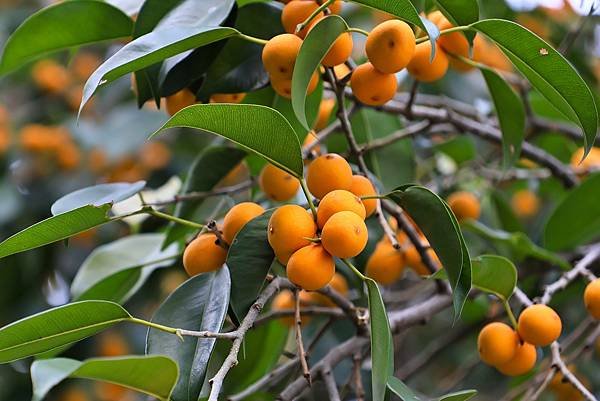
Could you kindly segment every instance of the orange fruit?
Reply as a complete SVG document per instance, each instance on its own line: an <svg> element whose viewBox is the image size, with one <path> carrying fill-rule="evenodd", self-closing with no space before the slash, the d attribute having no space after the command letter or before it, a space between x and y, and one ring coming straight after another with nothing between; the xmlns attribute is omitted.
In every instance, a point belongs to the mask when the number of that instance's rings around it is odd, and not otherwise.
<svg viewBox="0 0 600 401"><path fill-rule="evenodd" d="M355 69L351 77L350 83L354 96L362 103L372 106L382 105L392 99L396 93L398 84L395 75L383 73L379 71L370 63L364 63Z"/></svg>

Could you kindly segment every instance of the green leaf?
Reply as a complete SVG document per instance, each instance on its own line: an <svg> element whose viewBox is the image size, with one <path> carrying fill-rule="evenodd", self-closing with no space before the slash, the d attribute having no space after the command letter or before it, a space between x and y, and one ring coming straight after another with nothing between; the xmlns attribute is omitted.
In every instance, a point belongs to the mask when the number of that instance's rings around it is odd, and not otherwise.
<svg viewBox="0 0 600 401"><path fill-rule="evenodd" d="M79 208L86 205L100 206L109 203L115 203L128 198L140 192L146 185L146 181L138 181L134 183L113 183L101 184L80 189L66 195L55 201L51 207L51 211L54 216Z"/></svg>
<svg viewBox="0 0 600 401"><path fill-rule="evenodd" d="M6 363L45 352L86 338L120 322L125 321L131 318L128 312L119 305L111 302L101 301L82 301L58 307L30 316L8 325L0 329L0 363Z"/></svg>
<svg viewBox="0 0 600 401"><path fill-rule="evenodd" d="M318 69L321 62L333 44L341 34L347 31L348 27L344 19L336 15L330 15L316 23L311 29L304 40L299 51L294 68L292 80L292 104L294 112L297 118L307 131L311 129L307 120L305 108L308 87L314 72Z"/></svg>
<svg viewBox="0 0 600 401"><path fill-rule="evenodd" d="M483 67L479 68L485 80L496 110L502 135L502 141L504 165L505 169L513 165L520 155L521 147L525 134L525 108L521 98L504 80L501 76L491 69Z"/></svg>
<svg viewBox="0 0 600 401"><path fill-rule="evenodd" d="M219 26L232 10L235 0L204 0L200 2L193 0L146 0L144 3L137 16L133 33L134 39L151 32L156 28L161 29L168 26L177 26L193 24L197 26Z"/></svg>
<svg viewBox="0 0 600 401"><path fill-rule="evenodd" d="M369 278L365 280L368 292L368 302L370 315L371 335L372 378L372 397L373 401L382 401L385 399L387 379L394 371L392 340L389 322L384 304L376 282Z"/></svg>
<svg viewBox="0 0 600 401"><path fill-rule="evenodd" d="M518 24L507 20L494 19L480 21L471 25L476 30L484 34L496 43L518 69L543 96L568 118L577 124L583 129L586 152L590 150L594 142L598 126L598 113L595 101L591 91L585 82L572 65L558 52L542 39Z"/></svg>
<svg viewBox="0 0 600 401"><path fill-rule="evenodd" d="M164 234L149 233L129 236L98 247L88 256L79 269L71 285L71 294L76 299L96 299L109 300L121 304L125 302L139 289L154 270L171 265L179 254L178 246L174 244L161 251L161 246L164 240Z"/></svg>
<svg viewBox="0 0 600 401"><path fill-rule="evenodd" d="M505 193L495 188L491 193L490 200L495 209L499 222L501 228L506 231L511 232L515 232L524 231L522 224L515 214L506 198Z"/></svg>
<svg viewBox="0 0 600 401"><path fill-rule="evenodd" d="M570 264L564 260L558 255L537 245L525 234L521 232L508 232L491 228L478 221L473 220L462 223L464 228L474 232L484 238L509 246L515 253L516 257L522 260L526 257L530 257L549 262L555 264L563 269L567 270L571 268Z"/></svg>
<svg viewBox="0 0 600 401"><path fill-rule="evenodd" d="M277 94L269 87L266 88L273 92L271 105L270 106L280 112L288 121L294 130L299 140L304 140L307 133L306 129L296 116L293 109L292 101ZM313 126L316 121L323 93L323 82L321 79L316 88L306 99L305 115L310 126Z"/></svg>
<svg viewBox="0 0 600 401"><path fill-rule="evenodd" d="M280 359L285 348L289 333L289 328L275 319L270 322L259 326L247 332L244 341L244 353L239 358L239 362L228 374L224 385L225 389L224 393L231 394L236 393L243 390L271 371L277 364ZM219 355L224 359L228 355L231 345L231 341L226 341L220 348L218 343L214 353L215 355L219 349Z"/></svg>
<svg viewBox="0 0 600 401"><path fill-rule="evenodd" d="M454 26L466 26L479 20L479 5L477 0L434 0L440 10ZM475 33L470 31L464 31L463 33L471 44L475 36Z"/></svg>
<svg viewBox="0 0 600 401"><path fill-rule="evenodd" d="M164 356L123 356L125 357L102 358L89 359L81 362L73 359L59 358L36 361L31 365L31 373L33 385L33 401L41 401L52 388L67 378L78 378L95 380L113 383L126 387L151 396L163 401L169 400L174 385L178 376L178 368L174 361Z"/></svg>
<svg viewBox="0 0 600 401"><path fill-rule="evenodd" d="M230 277L228 268L224 267L212 272L202 274L192 277L175 290L163 303L156 312L152 320L153 323L189 330L220 332L227 313L230 289ZM215 344L215 338L185 337L183 341L174 335L153 329L149 329L146 341L147 354L160 354L169 356L176 362L180 369L180 377L173 391L172 401L197 401L204 381L209 359Z"/></svg>
<svg viewBox="0 0 600 401"><path fill-rule="evenodd" d="M137 71L183 52L240 34L237 30L227 27L178 26L158 29L134 40L123 47L101 65L90 77L85 84L82 101L80 107L80 111L88 101L92 97L99 85L108 83L130 72Z"/></svg>
<svg viewBox="0 0 600 401"><path fill-rule="evenodd" d="M387 385L390 390L404 401L422 401L406 384L399 379L394 376L390 376L387 381Z"/></svg>
<svg viewBox="0 0 600 401"><path fill-rule="evenodd" d="M247 153L243 150L230 147L220 146L212 146L204 149L196 158L188 170L186 179L181 192L182 195L191 192L203 192L212 190L229 172L243 160ZM174 216L186 219L192 219L196 210L202 205L205 199L197 199L184 202L178 203L175 209ZM167 233L163 247L168 245L178 240L193 230L186 226L174 223L170 223L167 230Z"/></svg>
<svg viewBox="0 0 600 401"><path fill-rule="evenodd" d="M600 235L600 173L596 173L583 181L579 186L572 190L568 194L557 206L546 223L544 231L544 245L552 251L562 251L572 249L596 238Z"/></svg>
<svg viewBox="0 0 600 401"><path fill-rule="evenodd" d="M0 243L0 258L32 249L55 242L59 241L92 228L106 223L112 220L108 215L112 204L106 204L101 206L85 206L47 219L33 225L17 233Z"/></svg>
<svg viewBox="0 0 600 401"><path fill-rule="evenodd" d="M33 60L50 53L74 47L107 40L126 37L131 34L133 23L131 19L119 9L103 1L87 0L78 0L59 3L40 10L29 17L15 30L6 43L0 62L0 75L5 74Z"/></svg>
<svg viewBox="0 0 600 401"><path fill-rule="evenodd" d="M472 398L476 395L477 395L477 391L475 390L465 390L457 392L451 393L436 399L436 401L466 401Z"/></svg>
<svg viewBox="0 0 600 401"><path fill-rule="evenodd" d="M247 223L236 236L229 249L226 263L230 270L232 278L231 283L231 305L234 312L239 321L246 315L250 307L256 300L264 282L274 258L274 253L267 240L267 229L269 220L275 209L271 209Z"/></svg>
<svg viewBox="0 0 600 401"><path fill-rule="evenodd" d="M459 317L470 288L471 272L471 266L463 236L455 217L444 201L431 191L423 187L411 185L406 185L390 193L388 197L399 205L408 213L425 235L447 272L453 291L453 297L455 320Z"/></svg>
<svg viewBox="0 0 600 401"><path fill-rule="evenodd" d="M411 1L409 0L351 0L352 2L360 4L389 13L399 18L420 28L426 32L433 43L436 41L439 36L439 31L435 25L423 17L421 17ZM433 59L435 52L435 46L432 46L431 57Z"/></svg>
<svg viewBox="0 0 600 401"><path fill-rule="evenodd" d="M212 63L206 72L206 76L198 93L200 99L207 98L214 93L237 93L253 91L268 84L268 75L262 63L262 52L263 46L238 38L230 38L219 55L211 59ZM260 2L245 5L237 10L237 15L235 23L235 28L247 35L258 38L267 40L281 33L285 32L281 23L281 6L273 1L268 3Z"/></svg>
<svg viewBox="0 0 600 401"><path fill-rule="evenodd" d="M293 129L287 120L277 111L266 106L243 104L199 104L187 107L177 113L158 130L153 136L166 129L176 127L184 127L202 130L224 137L261 156L270 162L298 178L302 177L303 171L303 164L300 144Z"/></svg>
<svg viewBox="0 0 600 401"><path fill-rule="evenodd" d="M517 283L517 269L511 261L501 256L493 255L482 255L472 260L472 278L473 286L483 291L494 294L502 300L507 301L512 295Z"/></svg>

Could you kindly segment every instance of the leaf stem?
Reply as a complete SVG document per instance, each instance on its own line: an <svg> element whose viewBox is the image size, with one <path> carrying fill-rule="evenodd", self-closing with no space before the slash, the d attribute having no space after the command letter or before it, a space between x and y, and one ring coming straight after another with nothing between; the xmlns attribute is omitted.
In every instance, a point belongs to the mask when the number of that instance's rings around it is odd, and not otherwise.
<svg viewBox="0 0 600 401"><path fill-rule="evenodd" d="M174 328L162 325L141 319L133 317L132 316L129 320L131 323L143 325L152 328L172 334L174 334L180 337L179 329Z"/></svg>
<svg viewBox="0 0 600 401"><path fill-rule="evenodd" d="M317 214L316 208L312 200L312 198L308 189L305 181L304 178L299 178L300 183L304 194L307 199L310 208L312 213L315 220L316 222Z"/></svg>
<svg viewBox="0 0 600 401"><path fill-rule="evenodd" d="M261 45L265 45L268 41L269 40L266 40L241 33L238 34L239 38L257 44Z"/></svg>
<svg viewBox="0 0 600 401"><path fill-rule="evenodd" d="M470 26L457 26L459 27L454 27L450 28L440 31L440 36L456 32L464 31L472 29ZM425 42L431 39L427 36L422 36L424 37L417 38L416 41L417 44Z"/></svg>
<svg viewBox="0 0 600 401"><path fill-rule="evenodd" d="M342 258L341 257L341 261L353 271L362 281L366 281L367 279L367 277L360 272L353 264L346 259Z"/></svg>
<svg viewBox="0 0 600 401"><path fill-rule="evenodd" d="M518 326L517 321L514 315L507 299L501 298L502 302L507 314L510 321L514 329L517 330Z"/></svg>
<svg viewBox="0 0 600 401"><path fill-rule="evenodd" d="M187 220L176 217L156 210L151 208L145 210L145 212L153 216L174 222L183 225L193 228L199 229L203 229L204 225Z"/></svg>
<svg viewBox="0 0 600 401"><path fill-rule="evenodd" d="M365 30L359 28L353 27L346 30L349 32L354 32L359 33L363 35L368 37L369 36L369 32Z"/></svg>
<svg viewBox="0 0 600 401"><path fill-rule="evenodd" d="M360 196L361 201L362 200L379 199L386 199L386 195L376 194L377 195L372 195Z"/></svg>
<svg viewBox="0 0 600 401"><path fill-rule="evenodd" d="M301 23L296 26L296 30L295 33L297 33L301 31L307 27L314 18L326 8L334 2L336 0L327 0L316 9Z"/></svg>

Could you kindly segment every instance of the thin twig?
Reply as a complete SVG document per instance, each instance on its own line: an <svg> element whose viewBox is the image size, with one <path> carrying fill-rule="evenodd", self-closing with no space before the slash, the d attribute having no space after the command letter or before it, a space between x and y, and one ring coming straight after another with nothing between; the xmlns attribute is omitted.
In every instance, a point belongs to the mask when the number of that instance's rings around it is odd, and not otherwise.
<svg viewBox="0 0 600 401"><path fill-rule="evenodd" d="M295 307L295 335L297 346L297 352L300 362L302 369L303 374L310 387L312 384L312 380L310 370L308 366L307 357L304 347L302 336L302 330L301 309L299 291L300 291L297 287L294 291Z"/></svg>
<svg viewBox="0 0 600 401"><path fill-rule="evenodd" d="M330 401L341 401L340 396L334 376L330 366L326 365L321 369L321 377L323 378L329 397Z"/></svg>
<svg viewBox="0 0 600 401"><path fill-rule="evenodd" d="M248 189L252 188L255 183L251 178L238 184L215 189L210 191L195 192L191 192L179 195L177 195L171 199L167 200L155 202L148 204L154 206L162 206L170 204L203 199L216 196L228 195L241 192Z"/></svg>

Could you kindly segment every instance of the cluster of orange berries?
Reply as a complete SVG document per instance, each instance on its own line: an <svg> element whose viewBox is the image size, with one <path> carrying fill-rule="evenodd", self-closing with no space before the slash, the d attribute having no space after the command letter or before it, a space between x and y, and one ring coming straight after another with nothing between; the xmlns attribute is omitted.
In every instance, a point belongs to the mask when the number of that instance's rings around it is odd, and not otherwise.
<svg viewBox="0 0 600 401"><path fill-rule="evenodd" d="M81 153L75 142L74 142L68 129L62 126L47 126L39 124L30 124L23 127L20 132L20 145L23 150L39 155L42 155L53 159L60 168L66 170L73 170L80 164L81 158Z"/></svg>
<svg viewBox="0 0 600 401"><path fill-rule="evenodd" d="M171 117L173 115L182 109L191 105L198 103L196 96L192 91L187 88L183 88L177 92L164 98L164 108ZM246 94L244 93L230 93L226 94L213 94L208 101L211 103L240 103L244 98ZM154 101L149 101L148 105L154 105ZM135 92L135 82L132 80L132 84Z"/></svg>
<svg viewBox="0 0 600 401"><path fill-rule="evenodd" d="M89 52L81 52L74 57L68 68L65 67L52 59L44 59L37 62L32 67L31 74L33 81L40 90L51 95L62 96L69 107L73 110L78 110L82 96L84 83L89 77L101 64L101 60L96 54Z"/></svg>
<svg viewBox="0 0 600 401"><path fill-rule="evenodd" d="M440 36L436 46L436 56L430 61L431 44L429 40L418 43L412 28L404 22L396 19L390 19L379 24L368 34L365 49L368 62L358 66L352 73L350 83L354 96L365 105L381 105L392 99L396 92L398 85L395 74L405 68L417 81L432 82L444 77L450 65L458 71L468 71L473 68L470 64L460 61L460 57L469 58L469 43L460 31ZM262 55L263 65L269 74L272 87L280 96L291 98L291 80L296 59L304 38L310 29L326 15L320 11L305 27L296 32L300 25L318 9L319 2L311 0L290 0L285 6L282 13L282 23L287 33L273 37L264 47ZM337 38L322 60L322 65L326 67L337 67L343 65L351 55L353 48L352 35L346 31ZM473 59L497 68L510 69L510 65L497 49L479 36L474 40ZM442 31L454 26L438 11L429 14L428 18ZM307 90L309 94L318 86L318 75L315 71ZM329 6L329 12L339 13L341 9L341 2L337 1Z"/></svg>
<svg viewBox="0 0 600 401"><path fill-rule="evenodd" d="M558 314L551 308L542 304L535 304L524 309L519 317L516 331L506 324L499 322L490 323L483 328L478 337L478 351L483 362L494 367L503 374L509 376L518 376L529 372L535 365L537 358L536 346L545 347L558 339L562 330L562 323Z"/></svg>

